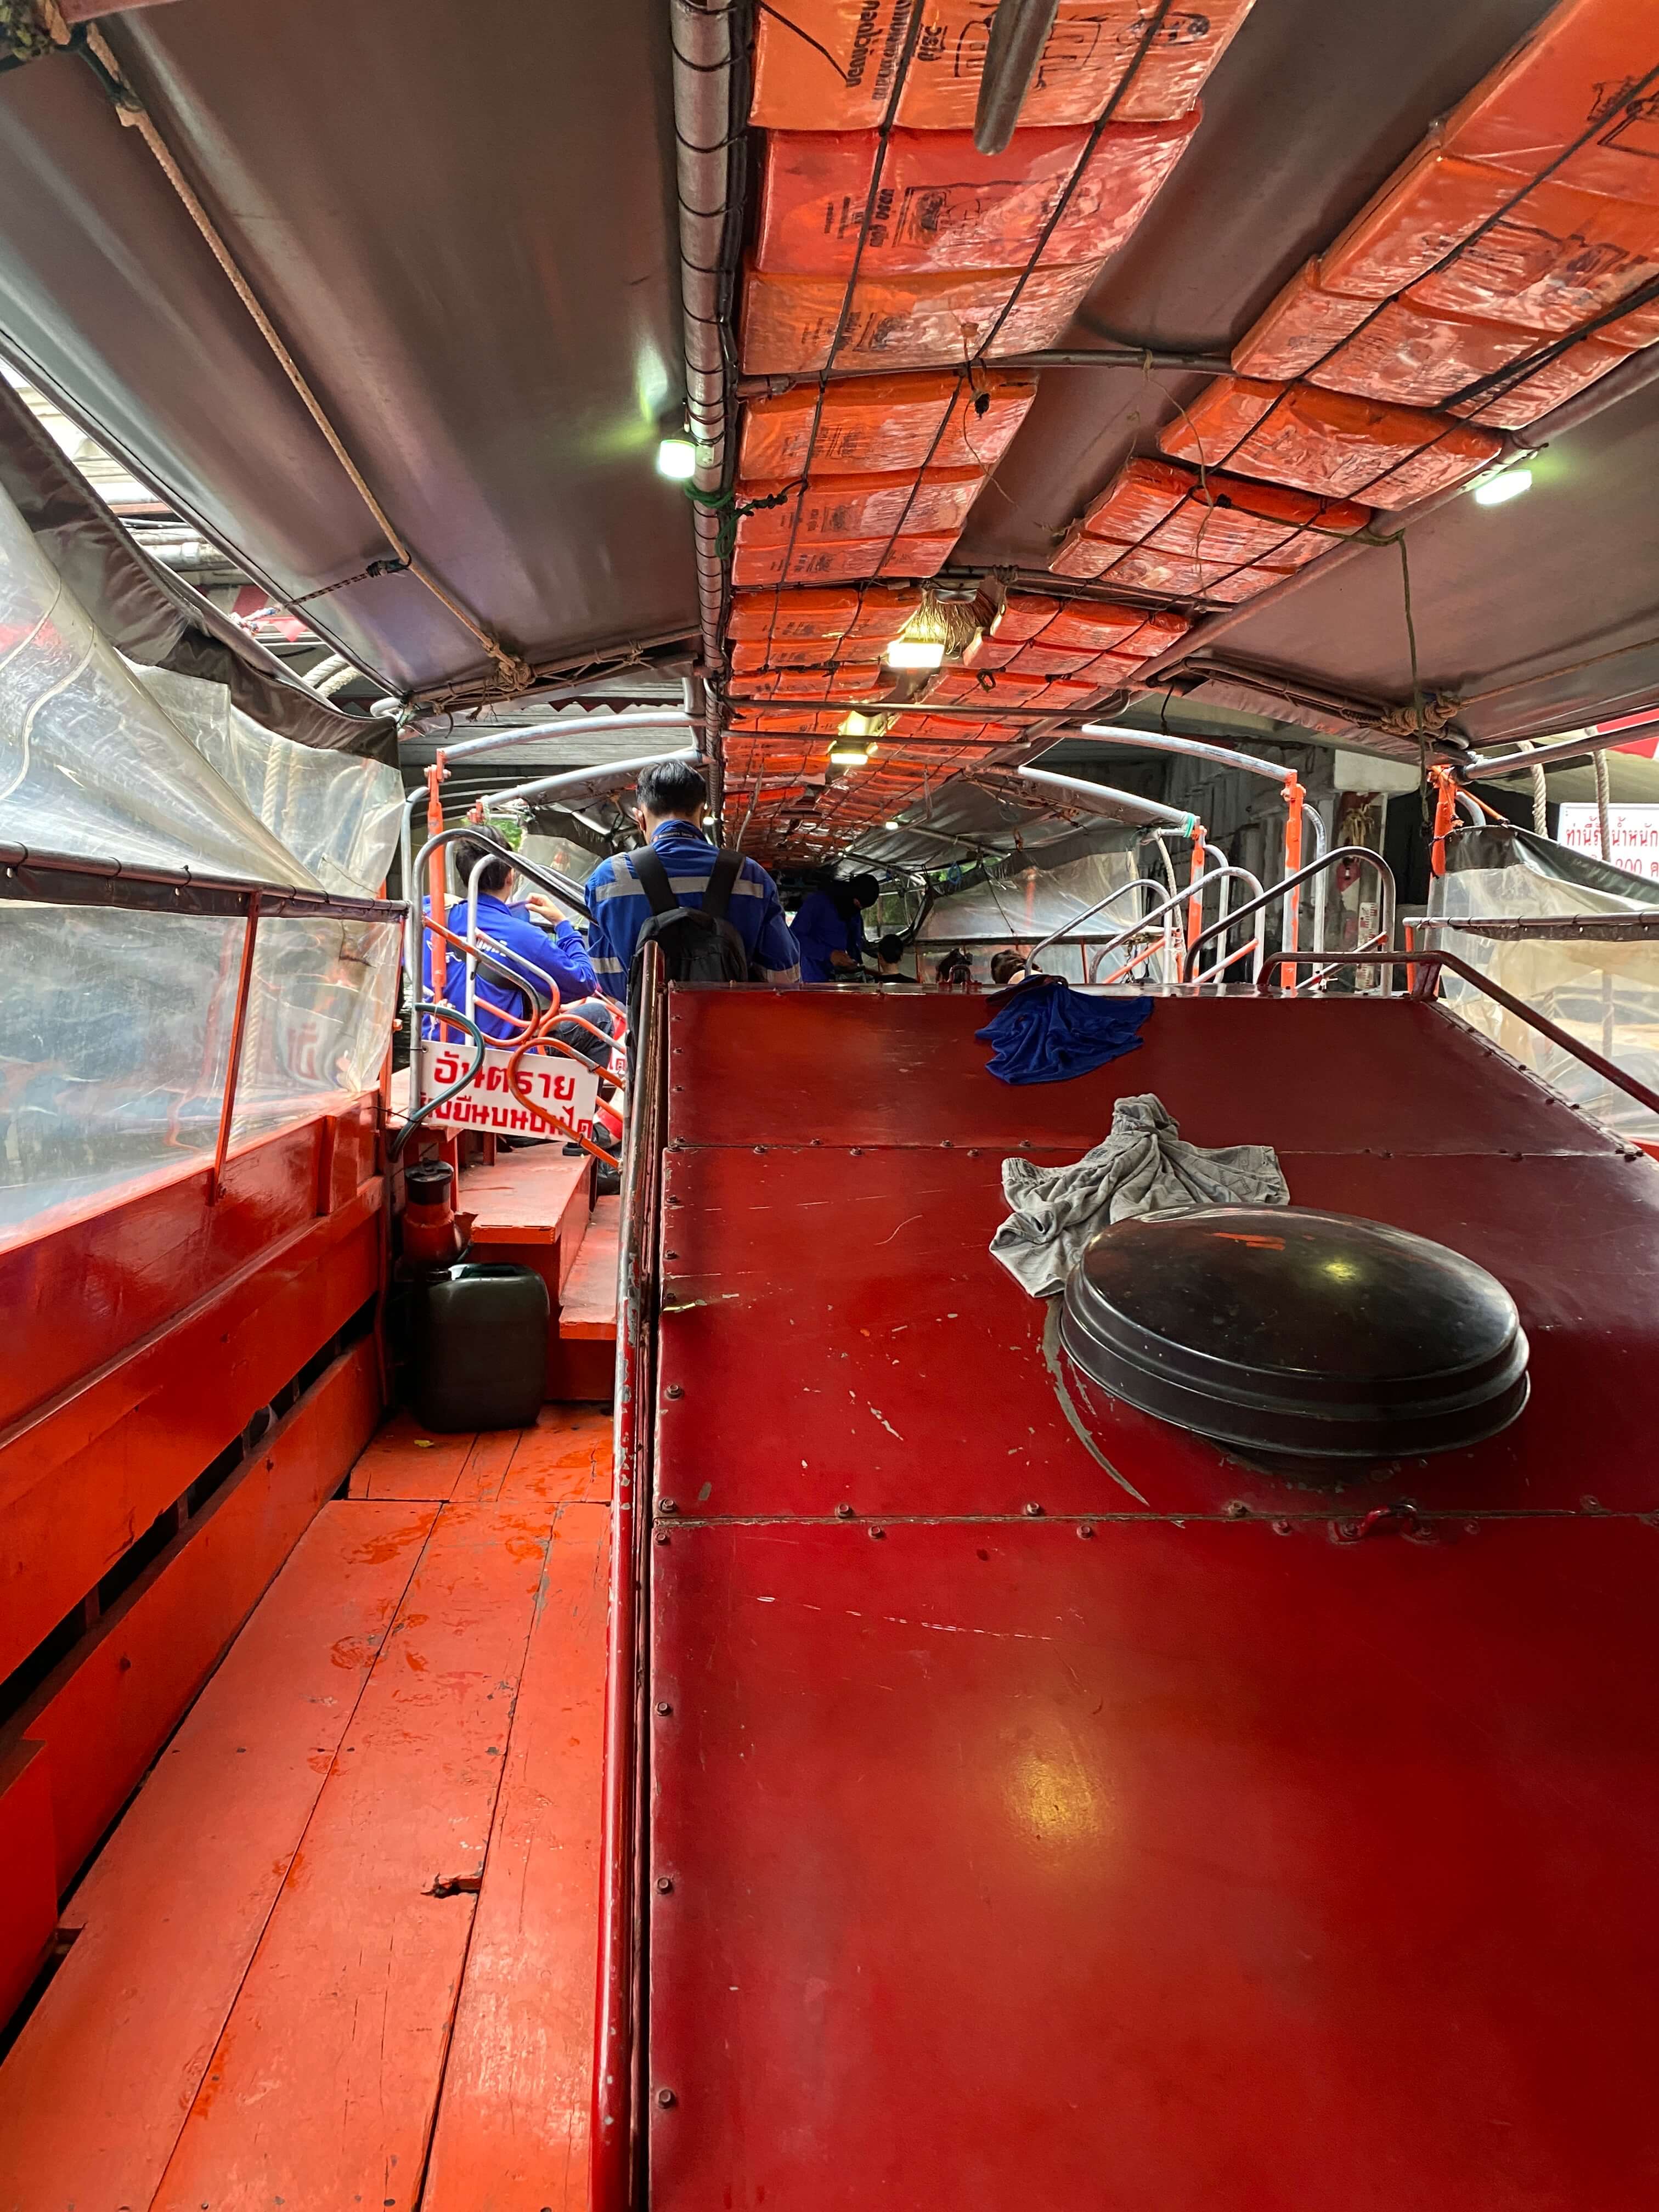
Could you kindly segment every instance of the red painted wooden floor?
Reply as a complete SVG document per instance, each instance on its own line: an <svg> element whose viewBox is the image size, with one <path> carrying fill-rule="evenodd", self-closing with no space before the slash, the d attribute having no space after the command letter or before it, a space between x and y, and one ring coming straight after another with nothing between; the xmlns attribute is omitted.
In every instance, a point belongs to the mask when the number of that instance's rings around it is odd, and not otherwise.
<svg viewBox="0 0 1659 2212"><path fill-rule="evenodd" d="M678 1509L647 1552L653 1571L650 2153L653 2212L1636 2212L1659 2202L1659 1948L1650 1904L1659 1869L1659 1476L1646 1414L1659 1358L1659 1175L1439 1012L1408 1003L1158 1002L1142 1050L1079 1082L1010 1091L985 1075L972 999L705 992L674 995L659 1493ZM1509 1436L1329 1494L1277 1480L1102 1399L1086 1406L1092 1453L1067 1425L1042 1352L1042 1316L988 1256L1006 1150L1068 1158L1106 1133L1115 1097L1156 1091L1197 1142L1275 1144L1296 1200L1399 1223L1470 1252L1511 1285L1533 1340L1534 1401ZM1359 1506L1409 1494L1428 1516L1423 1534L1337 1540Z"/></svg>
<svg viewBox="0 0 1659 2212"><path fill-rule="evenodd" d="M338 2212L359 2204L417 2212L573 2212L586 2205L610 1453L608 1423L587 1408L552 1408L525 1435L425 1438L400 1421L370 1446L346 1498L325 1506L185 1721L64 1914L76 1939L0 2072L0 2207L6 2212Z"/></svg>

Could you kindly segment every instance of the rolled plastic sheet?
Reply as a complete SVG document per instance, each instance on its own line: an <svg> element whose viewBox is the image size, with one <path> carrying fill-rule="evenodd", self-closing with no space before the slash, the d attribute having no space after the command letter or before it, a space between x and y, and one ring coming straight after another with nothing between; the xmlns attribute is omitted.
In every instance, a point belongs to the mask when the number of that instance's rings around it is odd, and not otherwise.
<svg viewBox="0 0 1659 2212"><path fill-rule="evenodd" d="M378 896L397 848L404 803L402 779L395 767L305 745L267 731L234 706L226 685L130 663L131 672L267 830L330 891L356 896Z"/></svg>
<svg viewBox="0 0 1659 2212"><path fill-rule="evenodd" d="M963 365L988 347L991 356L1042 350L1053 345L1067 328L1099 275L1098 261L1075 266L1042 265L1023 279L1019 269L913 276L860 275L848 305L844 277L774 275L751 270L744 285L741 349L744 372L757 374L801 374L818 372L834 360L840 368L929 368Z"/></svg>
<svg viewBox="0 0 1659 2212"><path fill-rule="evenodd" d="M1551 343L1548 334L1507 325L1437 312L1408 297L1376 305L1362 329L1309 372L1310 382L1338 392L1413 405L1439 406L1473 384Z"/></svg>
<svg viewBox="0 0 1659 2212"><path fill-rule="evenodd" d="M1217 380L1160 433L1159 445L1169 454L1337 498L1364 495L1368 504L1395 507L1465 479L1498 454L1500 440L1439 414L1331 392L1306 383L1284 384L1234 377Z"/></svg>
<svg viewBox="0 0 1659 2212"><path fill-rule="evenodd" d="M1524 428L1589 386L1628 358L1627 350L1596 339L1584 339L1571 346L1543 366L1510 383L1451 405L1449 411L1480 423L1506 428Z"/></svg>
<svg viewBox="0 0 1659 2212"><path fill-rule="evenodd" d="M929 469L918 474L875 473L813 478L805 483L765 479L739 482L735 494L738 505L776 499L780 502L740 515L736 542L739 549L782 548L793 538L797 546L817 542L878 538L901 528L908 535L957 535L984 483L983 473L976 470Z"/></svg>
<svg viewBox="0 0 1659 2212"><path fill-rule="evenodd" d="M1061 0L1020 114L1024 128L1091 123L1113 101L1115 118L1143 120L1181 117L1194 106L1207 77L1249 13L1253 0L1216 0L1202 9L1176 4L1160 14L1152 0ZM773 130L826 131L877 126L884 121L909 23L912 0L790 0L787 8L760 13L750 123ZM995 0L923 0L922 23L902 90L896 121L913 129L972 131Z"/></svg>
<svg viewBox="0 0 1659 2212"><path fill-rule="evenodd" d="M732 559L732 577L736 587L752 587L881 575L924 579L934 575L950 556L958 533L953 531L942 535L906 534L858 539L799 543L791 553L783 545L752 547L739 541Z"/></svg>
<svg viewBox="0 0 1659 2212"><path fill-rule="evenodd" d="M1425 307L1559 334L1577 329L1659 274L1659 202L1621 201L1573 187L1555 178L1540 181L1413 288L1413 299Z"/></svg>
<svg viewBox="0 0 1659 2212"><path fill-rule="evenodd" d="M1285 380L1304 374L1346 339L1371 313L1371 303L1328 290L1319 281L1320 262L1310 259L1279 293L1231 352L1231 366L1239 375Z"/></svg>
<svg viewBox="0 0 1659 2212"><path fill-rule="evenodd" d="M1036 396L1036 378L1027 373L979 369L972 375L934 374L874 376L819 390L815 384L746 403L744 411L738 473L744 481L854 474L872 471L974 468L986 472L1000 460Z"/></svg>
<svg viewBox="0 0 1659 2212"><path fill-rule="evenodd" d="M883 156L878 131L774 131L766 141L754 258L757 269L771 273L848 276L856 265L872 274L948 272L1023 266L1051 223L1039 265L1102 261L1126 243L1187 146L1200 119L1198 110L1176 121L1106 125L1091 149L1089 129L1018 129L1001 155L979 154L970 131L894 131Z"/></svg>
<svg viewBox="0 0 1659 2212"><path fill-rule="evenodd" d="M1553 938L1500 940L1456 928L1431 937L1547 1018L1652 1088L1659 1088L1659 936L1634 940ZM1431 883L1431 919L1611 918L1659 907L1659 887L1519 830L1468 830L1447 841L1447 873ZM1446 971L1441 982L1444 1000L1451 1011L1560 1093L1620 1134L1651 1146L1659 1142L1659 1118L1456 975Z"/></svg>
<svg viewBox="0 0 1659 2212"><path fill-rule="evenodd" d="M1328 293L1373 302L1394 295L1424 276L1512 199L1518 187L1516 178L1455 157L1444 150L1443 135L1437 129L1394 174L1319 258L1315 282ZM1265 368L1250 371L1236 360L1243 374L1274 374Z"/></svg>
<svg viewBox="0 0 1659 2212"><path fill-rule="evenodd" d="M1659 20L1648 0L1564 0L1455 107L1445 123L1443 144L1458 158L1529 178L1558 163L1557 175L1577 188L1619 198L1659 200L1659 118L1653 96L1659 88Z"/></svg>

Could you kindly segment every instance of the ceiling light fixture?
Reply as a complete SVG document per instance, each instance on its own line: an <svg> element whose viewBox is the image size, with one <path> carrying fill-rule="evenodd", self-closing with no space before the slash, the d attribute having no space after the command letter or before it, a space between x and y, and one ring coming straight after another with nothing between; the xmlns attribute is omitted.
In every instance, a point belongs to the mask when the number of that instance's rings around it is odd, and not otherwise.
<svg viewBox="0 0 1659 2212"><path fill-rule="evenodd" d="M681 436L665 436L659 442L655 464L659 473L672 482L689 482L695 475L697 465L697 449L690 439Z"/></svg>
<svg viewBox="0 0 1659 2212"><path fill-rule="evenodd" d="M1476 503L1485 507L1495 507L1507 502L1526 492L1533 483L1532 470L1523 467L1513 467L1486 477L1474 486L1473 495Z"/></svg>
<svg viewBox="0 0 1659 2212"><path fill-rule="evenodd" d="M933 587L924 586L920 602L896 638L887 647L884 659L890 668L937 671L943 664L952 633Z"/></svg>

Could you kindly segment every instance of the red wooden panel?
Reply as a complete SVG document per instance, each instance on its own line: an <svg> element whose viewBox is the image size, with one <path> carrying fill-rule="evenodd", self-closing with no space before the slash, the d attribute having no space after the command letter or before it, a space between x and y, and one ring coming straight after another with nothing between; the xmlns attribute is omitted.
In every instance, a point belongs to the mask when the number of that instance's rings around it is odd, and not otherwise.
<svg viewBox="0 0 1659 2212"><path fill-rule="evenodd" d="M266 2212L279 2196L294 2208L415 2205L477 1898L446 1886L480 1877L548 1539L547 1518L486 1507L444 1506L361 1700L154 2200L155 2212Z"/></svg>
<svg viewBox="0 0 1659 2212"><path fill-rule="evenodd" d="M244 1429L251 1417L375 1293L380 1277L382 1231L373 1191L236 1286L139 1358L142 1397L114 1425L62 1463L51 1464L55 1442L83 1428L93 1416L74 1403L0 1454L0 1672L17 1664L100 1580L128 1547ZM110 1402L129 1387L112 1376ZM44 1472L28 1483L30 1465Z"/></svg>
<svg viewBox="0 0 1659 2212"><path fill-rule="evenodd" d="M1008 1087L984 1072L990 1049L974 1037L988 1014L978 994L866 991L789 991L677 988L672 994L670 1138L689 1144L986 1145L1013 1150L1024 1142L1084 1150L1106 1135L1117 1097L1155 1091L1193 1142L1211 1146L1265 1141L1282 1150L1441 1154L1492 1149L1548 1152L1613 1152L1615 1141L1533 1081L1449 1015L1407 999L1157 1000L1139 1049L1094 1073L1061 1084Z"/></svg>
<svg viewBox="0 0 1659 2212"><path fill-rule="evenodd" d="M856 1528L680 1529L653 1552L658 1589L653 1848L651 2024L652 2203L671 2212L778 2206L800 2212L1155 2212L1342 2207L1342 2212L1649 2212L1659 2170L1659 2019L1650 1996L1659 1970L1659 1666L1651 1628L1659 1530L1627 1520L1495 1522L1440 1544L1275 1535L1261 1524L1106 1527L1089 1543L1062 1524L896 1527L878 1544Z"/></svg>
<svg viewBox="0 0 1659 2212"><path fill-rule="evenodd" d="M0 2203L148 2208L266 1919L354 1714L362 1688L436 1514L432 1506L337 1503L324 1506L173 1739L64 1913L80 1935L0 2073Z"/></svg>
<svg viewBox="0 0 1659 2212"><path fill-rule="evenodd" d="M562 1283L557 1318L558 1334L566 1340L615 1343L617 1326L617 1274L621 1200L615 1196L599 1200L592 1212L579 1250Z"/></svg>
<svg viewBox="0 0 1659 2212"><path fill-rule="evenodd" d="M471 1937L421 2212L587 2212L587 2153L599 1900L599 1825L605 1652L607 1516L600 1506L558 1508L547 1560L546 1581L515 1702L507 1759Z"/></svg>
<svg viewBox="0 0 1659 2212"><path fill-rule="evenodd" d="M208 1170L193 1167L120 1203L102 1194L95 1209L78 1219L33 1237L0 1255L0 1309L9 1319L9 1358L0 1380L0 1422L6 1421L94 1371L226 1282L316 1213L322 1122L310 1121L248 1146L231 1156L220 1201L207 1203ZM77 1317L73 1330L63 1326L66 1312Z"/></svg>
<svg viewBox="0 0 1659 2212"><path fill-rule="evenodd" d="M343 1357L270 1434L259 1455L240 1477L210 1501L200 1516L101 1623L94 1638L45 1686L38 1705L25 1708L15 1732L48 1743L60 1889L65 1887L121 1808L271 1579L359 1451L380 1413L379 1375L373 1344L365 1340Z"/></svg>
<svg viewBox="0 0 1659 2212"><path fill-rule="evenodd" d="M1243 1498L1271 1512L1329 1512L1406 1491L1426 1505L1481 1508L1574 1508L1587 1492L1611 1508L1659 1507L1659 1466L1649 1437L1646 1379L1659 1364L1659 1170L1641 1157L1391 1158L1354 1153L1284 1157L1291 1196L1434 1236L1492 1269L1515 1295L1532 1340L1533 1401L1513 1430L1468 1451L1441 1456L1339 1499L1246 1468L1198 1439L1122 1408L1098 1407L1099 1442L1127 1490L1092 1459L1068 1425L1042 1344L1046 1307L1025 1295L986 1249L1004 1213L998 1152L707 1150L670 1154L666 1171L658 1489L687 1515L830 1514L844 1502L865 1515L1016 1513L1032 1502L1051 1513L1213 1511Z"/></svg>
<svg viewBox="0 0 1659 2212"><path fill-rule="evenodd" d="M36 1741L15 1742L0 1749L0 2027L3 2025L29 1989L52 1948L57 1924L57 1880L51 1803L45 1747ZM11 2172L0 2134L0 2176ZM6 2085L0 2076L0 2131L3 2128Z"/></svg>

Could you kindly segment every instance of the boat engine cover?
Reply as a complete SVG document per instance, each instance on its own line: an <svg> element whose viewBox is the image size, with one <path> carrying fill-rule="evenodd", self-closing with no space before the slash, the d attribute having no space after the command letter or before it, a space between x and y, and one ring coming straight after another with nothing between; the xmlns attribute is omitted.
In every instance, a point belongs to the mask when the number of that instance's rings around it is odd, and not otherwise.
<svg viewBox="0 0 1659 2212"><path fill-rule="evenodd" d="M1120 1401L1217 1441L1271 1455L1346 1461L1405 1458L1468 1446L1497 1433L1517 1416L1527 1401L1528 1346L1510 1293L1485 1269L1440 1244L1375 1221L1308 1209L1237 1206L1142 1217L1115 1223L1090 1241L1066 1282L1060 1322L1063 1347L1080 1373Z"/></svg>

